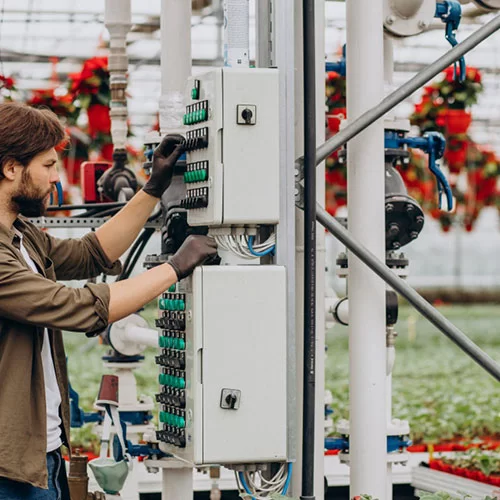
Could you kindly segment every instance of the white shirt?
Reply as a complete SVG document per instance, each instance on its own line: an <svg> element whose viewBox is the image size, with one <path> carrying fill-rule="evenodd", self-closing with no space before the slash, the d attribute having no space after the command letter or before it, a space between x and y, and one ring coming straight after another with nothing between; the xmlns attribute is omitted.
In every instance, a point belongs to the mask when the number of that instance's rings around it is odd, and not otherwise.
<svg viewBox="0 0 500 500"><path fill-rule="evenodd" d="M47 427L47 453L57 449L62 445L61 434L61 420L59 416L59 409L61 402L61 396L57 382L53 360L50 347L50 341L46 327L44 333L42 350L41 354L45 387ZM38 273L38 269L26 250L23 244L23 236L19 231L15 230L20 239L20 250L26 262L33 272Z"/></svg>

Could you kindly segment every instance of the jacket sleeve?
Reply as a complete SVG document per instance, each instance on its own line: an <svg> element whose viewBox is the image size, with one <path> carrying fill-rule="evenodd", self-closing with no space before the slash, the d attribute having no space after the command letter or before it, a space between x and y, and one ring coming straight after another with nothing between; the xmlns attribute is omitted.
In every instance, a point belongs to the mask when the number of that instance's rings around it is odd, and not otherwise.
<svg viewBox="0 0 500 500"><path fill-rule="evenodd" d="M15 256L9 252L3 252L0 261L0 316L10 319L19 323L30 324L46 328L94 333L102 330L108 325L110 292L108 284L88 284L82 288L71 288L50 280L25 268Z"/></svg>
<svg viewBox="0 0 500 500"><path fill-rule="evenodd" d="M57 279L61 280L86 279L95 277L102 273L113 275L117 275L121 272L122 268L120 261L110 262L101 246L95 233L91 232L80 239L60 239L43 232L46 239L47 247L47 255L53 262Z"/></svg>

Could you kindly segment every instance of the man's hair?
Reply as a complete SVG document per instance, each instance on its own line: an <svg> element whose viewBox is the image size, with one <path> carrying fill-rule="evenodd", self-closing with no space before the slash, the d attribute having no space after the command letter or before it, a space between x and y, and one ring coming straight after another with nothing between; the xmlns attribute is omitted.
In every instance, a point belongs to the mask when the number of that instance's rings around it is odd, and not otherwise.
<svg viewBox="0 0 500 500"><path fill-rule="evenodd" d="M48 109L37 109L22 103L6 102L8 103L0 103L0 180L4 178L3 168L9 160L13 160L24 166L28 165L34 157L43 152L47 151L61 143L65 137L65 131L56 114Z"/></svg>

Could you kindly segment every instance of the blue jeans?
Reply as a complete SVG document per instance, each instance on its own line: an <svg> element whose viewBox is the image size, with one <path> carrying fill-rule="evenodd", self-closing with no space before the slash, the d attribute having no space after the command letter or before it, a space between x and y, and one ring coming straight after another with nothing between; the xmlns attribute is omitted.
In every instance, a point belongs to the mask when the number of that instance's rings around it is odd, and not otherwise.
<svg viewBox="0 0 500 500"><path fill-rule="evenodd" d="M0 478L0 500L65 500L70 498L67 494L67 481L64 466L64 461L59 450L47 454L48 486L48 490L32 486L29 484L15 481L5 478Z"/></svg>

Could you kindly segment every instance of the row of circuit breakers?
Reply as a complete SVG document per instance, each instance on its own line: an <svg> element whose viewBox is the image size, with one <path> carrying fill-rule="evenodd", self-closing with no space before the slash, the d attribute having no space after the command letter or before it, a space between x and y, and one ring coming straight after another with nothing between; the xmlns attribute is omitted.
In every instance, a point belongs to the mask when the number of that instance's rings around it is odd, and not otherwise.
<svg viewBox="0 0 500 500"><path fill-rule="evenodd" d="M155 325L160 329L159 344L162 353L158 355L160 393L155 397L160 405L158 438L162 450L196 465L277 462L287 460L287 342L286 271L284 267L273 265L223 265L200 267L189 277L170 288L159 300L159 315ZM236 69L222 68L188 80L185 96L186 107L183 122L187 129L186 135L187 163L184 178L186 188L182 206L188 211L188 223L192 226L206 226L210 229L279 224L279 81L277 69Z"/></svg>

